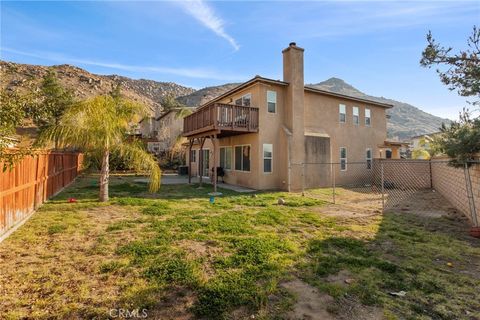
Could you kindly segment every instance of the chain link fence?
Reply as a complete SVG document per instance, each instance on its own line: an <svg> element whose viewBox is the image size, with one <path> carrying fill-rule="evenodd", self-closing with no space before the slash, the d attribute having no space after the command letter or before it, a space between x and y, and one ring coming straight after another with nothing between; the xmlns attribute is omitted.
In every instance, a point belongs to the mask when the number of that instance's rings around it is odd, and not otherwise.
<svg viewBox="0 0 480 320"><path fill-rule="evenodd" d="M469 162L464 167L456 168L450 166L448 159L440 160L377 159L368 161L352 162L343 161L338 163L306 163L298 165L294 168L297 173L300 169L302 173L302 191L310 196L362 212L372 212L395 211L401 212L412 211L426 215L435 216L440 216L449 211L458 211L465 215L474 226L478 226L479 219L480 193L480 162Z"/></svg>

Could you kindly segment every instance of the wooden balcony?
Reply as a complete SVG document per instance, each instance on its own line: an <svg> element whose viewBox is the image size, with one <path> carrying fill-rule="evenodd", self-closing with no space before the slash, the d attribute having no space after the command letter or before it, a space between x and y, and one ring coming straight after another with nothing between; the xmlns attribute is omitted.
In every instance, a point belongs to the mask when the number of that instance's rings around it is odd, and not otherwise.
<svg viewBox="0 0 480 320"><path fill-rule="evenodd" d="M184 126L183 135L187 137L197 137L217 135L218 138L254 132L258 132L259 114L259 109L255 107L249 107L226 104L215 103L201 108L190 115L184 118Z"/></svg>

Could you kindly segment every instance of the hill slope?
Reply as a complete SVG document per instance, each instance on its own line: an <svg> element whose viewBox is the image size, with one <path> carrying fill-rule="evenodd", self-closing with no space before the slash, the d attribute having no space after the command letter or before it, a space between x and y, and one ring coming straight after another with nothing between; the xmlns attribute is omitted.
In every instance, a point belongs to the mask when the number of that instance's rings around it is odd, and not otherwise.
<svg viewBox="0 0 480 320"><path fill-rule="evenodd" d="M75 96L81 99L87 98L95 95L108 93L115 84L120 83L122 89L122 93L127 97L143 103L150 107L152 114L161 112L161 104L162 98L169 94L173 94L175 97L187 95L196 91L194 89L182 86L172 82L160 82L142 79L137 80L117 75L96 75L77 67L69 65L60 65L51 67L56 71L59 81L66 87L73 89ZM39 87L42 77L46 74L49 67L34 65L22 64L0 61L0 88L8 88L17 89L21 91Z"/></svg>

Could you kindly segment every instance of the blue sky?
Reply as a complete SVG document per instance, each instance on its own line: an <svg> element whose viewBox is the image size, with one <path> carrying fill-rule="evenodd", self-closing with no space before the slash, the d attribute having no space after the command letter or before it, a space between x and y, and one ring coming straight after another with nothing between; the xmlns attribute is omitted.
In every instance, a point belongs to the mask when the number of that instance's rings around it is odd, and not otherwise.
<svg viewBox="0 0 480 320"><path fill-rule="evenodd" d="M305 83L319 82L332 77L340 77L365 93L391 98L410 103L432 114L455 119L462 107L466 105L465 99L443 86L434 70L419 67L420 54L426 44L425 35L430 29L440 43L457 48L464 48L473 26L480 23L480 1L363 2L289 1L241 2L223 1L209 2L198 0L183 2L151 1L55 1L51 2L1 1L1 60L46 65L69 63L99 74L118 74L132 77L174 82L195 88L247 80L257 74L276 79L282 78L282 51L292 40L305 49Z"/></svg>

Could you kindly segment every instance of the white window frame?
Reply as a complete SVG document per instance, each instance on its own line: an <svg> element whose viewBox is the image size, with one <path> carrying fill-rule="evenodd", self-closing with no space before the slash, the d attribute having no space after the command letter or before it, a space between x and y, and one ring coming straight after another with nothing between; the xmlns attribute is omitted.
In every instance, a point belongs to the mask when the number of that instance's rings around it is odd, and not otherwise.
<svg viewBox="0 0 480 320"><path fill-rule="evenodd" d="M348 164L347 157L348 159L347 149L346 147L340 147L340 171L347 171L347 162ZM345 149L345 158L342 158L342 149ZM346 168L342 169L342 160L346 161L345 162L345 167Z"/></svg>
<svg viewBox="0 0 480 320"><path fill-rule="evenodd" d="M241 101L241 104L238 106L245 106L245 102L244 101L246 97L248 97L250 101L250 105L248 106L252 106L251 105L252 96L251 93L247 93L243 95L237 99L235 99L235 105L237 105L237 102L240 101Z"/></svg>
<svg viewBox="0 0 480 320"><path fill-rule="evenodd" d="M366 126L370 127L371 125L371 109L369 108L365 108L365 126ZM368 111L368 115L367 117L367 113ZM368 118L368 122L367 124L367 120Z"/></svg>
<svg viewBox="0 0 480 320"><path fill-rule="evenodd" d="M220 155L219 157L220 163L219 163L222 168L226 171L228 171L232 170L233 158L233 150L232 146L222 146L218 149L220 149ZM227 155L228 149L230 152L230 165L229 169L226 165L227 163ZM225 153L224 158L225 156L225 161L224 166L222 166L221 159L221 155L223 149Z"/></svg>
<svg viewBox="0 0 480 320"><path fill-rule="evenodd" d="M352 109L352 118L353 124L358 126L360 122L359 119L359 107L353 106Z"/></svg>
<svg viewBox="0 0 480 320"><path fill-rule="evenodd" d="M234 145L233 150L233 170L237 172L251 173L252 159L252 149L251 144L242 144L240 145ZM241 170L243 169L238 170L236 168L236 160L235 153L236 147L242 147L242 154L243 152L243 147L244 147L246 146L250 147L249 160L250 158L250 170ZM242 162L241 167L243 168L243 156L242 158Z"/></svg>
<svg viewBox="0 0 480 320"><path fill-rule="evenodd" d="M347 120L346 113L347 113L346 110L346 105L344 104L339 104L339 122L342 123L346 123L346 118ZM344 115L344 119L342 122L342 115ZM343 106L343 111L345 112L342 112L342 108Z"/></svg>
<svg viewBox="0 0 480 320"><path fill-rule="evenodd" d="M196 149L191 149L190 154L190 162L192 162L196 163L197 161L196 162L197 154Z"/></svg>
<svg viewBox="0 0 480 320"><path fill-rule="evenodd" d="M371 170L372 168L372 158L373 154L372 153L372 149L370 148L366 148L366 156L367 170ZM370 157L368 156L368 152L370 152Z"/></svg>
<svg viewBox="0 0 480 320"><path fill-rule="evenodd" d="M267 90L267 113L276 114L277 112L277 92L272 90ZM269 103L274 103L274 110L273 112L269 111ZM269 93L273 93L274 95L274 101L269 101Z"/></svg>
<svg viewBox="0 0 480 320"><path fill-rule="evenodd" d="M262 160L263 158L263 173L266 174L272 174L273 172L273 144L269 143L264 143L263 145L262 152L263 150L263 155ZM265 154L265 146L270 146L271 148L271 155L270 157L266 157ZM271 161L271 165L270 167L271 171L265 171L265 160L269 160Z"/></svg>

